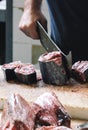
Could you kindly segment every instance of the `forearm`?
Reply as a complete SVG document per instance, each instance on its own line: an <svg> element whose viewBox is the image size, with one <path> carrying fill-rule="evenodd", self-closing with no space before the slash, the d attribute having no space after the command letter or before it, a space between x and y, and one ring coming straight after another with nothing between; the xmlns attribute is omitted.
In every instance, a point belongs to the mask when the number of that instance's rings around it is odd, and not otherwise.
<svg viewBox="0 0 88 130"><path fill-rule="evenodd" d="M33 11L37 11L41 9L41 6L42 0L27 0L25 1L24 10L29 10L33 12Z"/></svg>

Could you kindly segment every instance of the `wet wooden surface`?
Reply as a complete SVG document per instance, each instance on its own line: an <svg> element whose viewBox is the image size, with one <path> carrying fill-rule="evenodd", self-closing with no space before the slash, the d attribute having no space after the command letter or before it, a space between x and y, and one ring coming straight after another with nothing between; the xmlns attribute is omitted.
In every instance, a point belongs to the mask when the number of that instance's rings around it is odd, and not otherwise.
<svg viewBox="0 0 88 130"><path fill-rule="evenodd" d="M88 84L83 84L77 83L73 81L68 85L64 86L55 86L46 84L41 80L36 83L37 84L27 85L23 84L11 81L12 82L7 82L5 79L2 71L0 67L0 108L3 109L3 106L4 100L8 98L12 93L18 93L25 98L28 102L35 101L37 97L44 93L45 92L51 92L51 91L55 92L58 97L58 98L63 105L67 110L69 114L70 114L73 119L77 119L76 120L72 120L72 126L75 127L79 124L84 122L88 121Z"/></svg>

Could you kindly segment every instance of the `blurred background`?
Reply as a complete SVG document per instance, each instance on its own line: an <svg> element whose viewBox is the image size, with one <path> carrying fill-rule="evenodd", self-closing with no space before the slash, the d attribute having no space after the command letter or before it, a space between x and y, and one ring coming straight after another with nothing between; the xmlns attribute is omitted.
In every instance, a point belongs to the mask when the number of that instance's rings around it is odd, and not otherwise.
<svg viewBox="0 0 88 130"><path fill-rule="evenodd" d="M40 54L43 53L44 49L42 48L39 40L34 40L28 37L23 33L19 30L18 25L23 12L24 0L0 0L0 64L3 64L5 62L10 62L12 59L12 61L21 60L23 62L32 62L30 63L36 64L37 62L37 60ZM47 9L46 1L44 0L42 6L43 6L42 11L43 11L45 15L49 22L49 17Z"/></svg>

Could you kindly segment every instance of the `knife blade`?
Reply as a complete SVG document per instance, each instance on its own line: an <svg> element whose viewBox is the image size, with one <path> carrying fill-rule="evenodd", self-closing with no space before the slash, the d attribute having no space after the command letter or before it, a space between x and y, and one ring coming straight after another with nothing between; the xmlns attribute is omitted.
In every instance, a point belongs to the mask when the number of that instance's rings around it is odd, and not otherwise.
<svg viewBox="0 0 88 130"><path fill-rule="evenodd" d="M44 48L47 52L58 51L60 51L62 55L66 57L66 56L61 50L54 42L50 37L48 34L39 21L37 21L37 26L38 24L37 28L38 26L38 31L41 43Z"/></svg>
<svg viewBox="0 0 88 130"><path fill-rule="evenodd" d="M88 122L83 123L85 124L81 124L77 126L77 130L88 130Z"/></svg>

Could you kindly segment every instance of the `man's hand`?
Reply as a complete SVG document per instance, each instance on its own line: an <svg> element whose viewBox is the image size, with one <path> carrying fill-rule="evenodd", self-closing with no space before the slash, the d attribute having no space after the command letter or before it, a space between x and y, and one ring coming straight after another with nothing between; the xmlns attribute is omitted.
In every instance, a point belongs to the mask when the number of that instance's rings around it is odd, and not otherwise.
<svg viewBox="0 0 88 130"><path fill-rule="evenodd" d="M42 13L40 8L37 9L33 7L32 8L28 7L30 8L26 7L28 8L25 7L22 17L20 21L19 26L20 30L24 32L25 34L33 39L39 39L39 36L37 30L37 21L39 21L47 31L47 23L46 19Z"/></svg>

